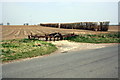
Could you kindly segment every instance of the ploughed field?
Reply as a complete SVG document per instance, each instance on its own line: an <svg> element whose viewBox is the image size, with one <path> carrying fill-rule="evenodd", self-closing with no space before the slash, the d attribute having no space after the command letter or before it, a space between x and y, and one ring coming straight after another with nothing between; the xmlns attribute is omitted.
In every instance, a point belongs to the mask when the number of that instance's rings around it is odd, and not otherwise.
<svg viewBox="0 0 120 80"><path fill-rule="evenodd" d="M5 26L0 26L1 29L2 27L2 31L0 31L0 33L2 36L2 40L17 39L27 38L27 36L31 34L32 32L32 34L36 34L43 35L52 33L57 32L59 32L63 34L73 33L74 32L76 34L92 34L107 33L115 32L119 31L120 26L109 26L109 27L108 31L95 31L89 30L75 29L64 29L62 28L58 29L60 28L45 27L40 26L36 25L22 26L24 25L11 25L7 26L3 25Z"/></svg>

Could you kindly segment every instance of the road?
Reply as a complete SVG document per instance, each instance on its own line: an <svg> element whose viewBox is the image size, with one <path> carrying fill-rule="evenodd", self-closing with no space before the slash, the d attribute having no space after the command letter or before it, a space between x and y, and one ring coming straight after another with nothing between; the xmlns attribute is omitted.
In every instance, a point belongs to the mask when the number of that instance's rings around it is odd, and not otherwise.
<svg viewBox="0 0 120 80"><path fill-rule="evenodd" d="M16 62L5 64L2 65L2 74L3 78L118 78L118 45L113 46L107 47L106 48L87 50L83 50L70 52L62 53L53 54L49 56L39 57L41 58L36 58L28 60Z"/></svg>

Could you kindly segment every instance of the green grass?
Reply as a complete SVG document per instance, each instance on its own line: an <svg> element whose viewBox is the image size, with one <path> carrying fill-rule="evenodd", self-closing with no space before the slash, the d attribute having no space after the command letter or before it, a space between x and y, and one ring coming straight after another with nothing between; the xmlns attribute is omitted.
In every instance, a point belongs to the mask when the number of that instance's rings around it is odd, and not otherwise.
<svg viewBox="0 0 120 80"><path fill-rule="evenodd" d="M120 43L120 38L119 40L120 36L120 32L118 32L114 33L102 34L81 34L75 37L70 37L65 39L68 40L76 42L90 43Z"/></svg>
<svg viewBox="0 0 120 80"><path fill-rule="evenodd" d="M16 60L21 59L34 57L43 55L47 54L51 54L50 53L55 51L58 49L53 44L45 42L45 41L36 40L22 39L14 39L12 40L7 40L1 41L1 46L2 44L1 50L2 54L0 54L1 56L2 61L5 62Z"/></svg>

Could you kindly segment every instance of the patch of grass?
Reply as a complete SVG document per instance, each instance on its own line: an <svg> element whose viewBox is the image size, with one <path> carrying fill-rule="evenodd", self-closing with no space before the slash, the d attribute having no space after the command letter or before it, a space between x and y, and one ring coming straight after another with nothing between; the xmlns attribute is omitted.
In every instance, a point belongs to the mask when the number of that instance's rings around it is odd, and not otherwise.
<svg viewBox="0 0 120 80"><path fill-rule="evenodd" d="M1 50L3 55L14 53L16 52L9 49L3 49Z"/></svg>
<svg viewBox="0 0 120 80"><path fill-rule="evenodd" d="M13 40L5 40L1 42L2 48L1 47L2 54L0 54L2 58L1 58L3 62L5 62L15 60L21 59L34 57L43 55L47 54L51 54L50 53L55 51L56 50L58 49L53 44L45 42L45 41L36 40L22 39L15 39Z"/></svg>
<svg viewBox="0 0 120 80"><path fill-rule="evenodd" d="M8 42L4 43L1 45L5 48L9 48L10 47L14 48L19 47L19 44L13 43L6 43Z"/></svg>
<svg viewBox="0 0 120 80"><path fill-rule="evenodd" d="M75 37L70 37L65 40L68 40L78 42L91 43L120 43L120 38L119 40L120 36L120 32L116 32L118 33L114 33L102 34L81 34Z"/></svg>

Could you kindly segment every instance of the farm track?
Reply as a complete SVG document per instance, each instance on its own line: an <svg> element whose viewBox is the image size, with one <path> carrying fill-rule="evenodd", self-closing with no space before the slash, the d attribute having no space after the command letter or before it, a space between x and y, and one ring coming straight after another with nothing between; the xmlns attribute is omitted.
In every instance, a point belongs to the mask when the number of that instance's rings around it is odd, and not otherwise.
<svg viewBox="0 0 120 80"><path fill-rule="evenodd" d="M24 36L24 32L22 28L20 31L19 37L20 36Z"/></svg>
<svg viewBox="0 0 120 80"><path fill-rule="evenodd" d="M5 37L9 36L14 33L14 30L12 30L5 33L3 33L1 34Z"/></svg>
<svg viewBox="0 0 120 80"><path fill-rule="evenodd" d="M12 30L10 29L2 28L2 33L4 34Z"/></svg>
<svg viewBox="0 0 120 80"><path fill-rule="evenodd" d="M74 32L76 34L92 34L107 33L115 32L119 31L120 26L110 26L109 30L107 32L103 32L97 31L97 32L89 30L74 29L67 29L59 28L61 29L57 28L48 27L36 26L21 26L23 25L19 26L21 25L17 26L11 26L13 25L9 26L0 26L1 29L2 27L2 33L1 31L2 36L2 39L5 40L12 39L16 39L27 38L27 35L30 35L32 32L32 34L36 34L43 35L55 32L59 32L63 34L73 33Z"/></svg>
<svg viewBox="0 0 120 80"><path fill-rule="evenodd" d="M8 38L15 38L20 36L18 35L14 35L19 31L13 31L13 32L7 35L3 35L3 39L6 38L10 39Z"/></svg>
<svg viewBox="0 0 120 80"><path fill-rule="evenodd" d="M20 30L16 32L18 33L15 34L15 36L18 36L20 34Z"/></svg>
<svg viewBox="0 0 120 80"><path fill-rule="evenodd" d="M31 30L30 33L35 34L37 33L33 30Z"/></svg>
<svg viewBox="0 0 120 80"><path fill-rule="evenodd" d="M25 36L28 35L27 31L24 30L24 34Z"/></svg>

